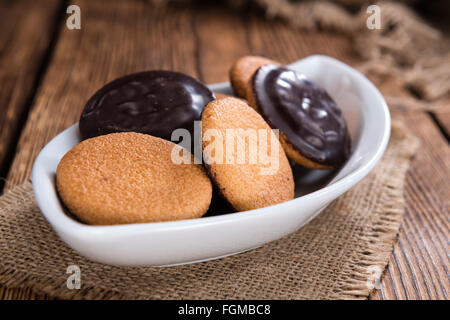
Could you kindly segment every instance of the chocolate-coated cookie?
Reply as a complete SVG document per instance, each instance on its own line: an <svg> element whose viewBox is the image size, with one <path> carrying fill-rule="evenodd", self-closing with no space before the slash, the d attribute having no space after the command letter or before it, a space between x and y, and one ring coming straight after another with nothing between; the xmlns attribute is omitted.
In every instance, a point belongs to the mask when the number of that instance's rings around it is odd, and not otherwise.
<svg viewBox="0 0 450 320"><path fill-rule="evenodd" d="M249 103L255 107L272 128L279 129L282 144L289 158L306 167L318 169L329 169L343 164L348 158L351 150L349 133L344 116L334 101L325 90L296 72L287 68L276 65L266 65L259 68L254 74L250 83Z"/></svg>
<svg viewBox="0 0 450 320"><path fill-rule="evenodd" d="M109 83L96 92L87 103L81 115L79 125L81 135L83 139L116 132L136 132L148 134L165 139L170 141L172 133L175 129L182 128L189 130L192 134L194 126L194 121L200 119L202 110L207 103L215 98L213 93L203 84L190 76L177 72L156 70L131 74L113 81Z"/></svg>

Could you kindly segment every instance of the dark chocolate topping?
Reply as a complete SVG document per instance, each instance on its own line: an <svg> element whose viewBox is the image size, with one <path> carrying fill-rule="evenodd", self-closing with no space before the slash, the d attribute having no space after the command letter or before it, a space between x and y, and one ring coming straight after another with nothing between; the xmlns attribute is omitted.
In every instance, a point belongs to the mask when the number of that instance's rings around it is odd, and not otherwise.
<svg viewBox="0 0 450 320"><path fill-rule="evenodd" d="M252 84L258 110L271 127L280 130L286 137L288 142L303 156L311 161L325 165L335 166L343 163L350 156L350 139L346 123L341 111L326 91L296 72L287 68L274 65L267 65L259 68L252 78Z"/></svg>
<svg viewBox="0 0 450 320"><path fill-rule="evenodd" d="M194 120L200 120L202 111L206 104L214 99L214 95L205 85L193 78L182 73L158 70L132 74L115 80L102 87L87 103L81 115L79 126L81 135L83 139L116 132L126 132L130 131L148 134L165 139L170 141L172 133L175 129L182 128L188 129L193 137Z"/></svg>

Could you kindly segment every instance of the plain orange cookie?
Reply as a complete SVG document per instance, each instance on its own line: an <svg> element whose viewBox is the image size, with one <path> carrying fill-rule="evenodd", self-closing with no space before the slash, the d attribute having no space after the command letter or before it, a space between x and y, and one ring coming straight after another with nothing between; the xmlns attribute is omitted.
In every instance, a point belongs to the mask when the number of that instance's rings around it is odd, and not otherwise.
<svg viewBox="0 0 450 320"><path fill-rule="evenodd" d="M196 164L177 164L172 161L171 155L175 144L171 142L145 134L127 132L104 135L86 140L77 145L64 156L57 167L57 189L62 200L71 213L85 223L97 225L107 225L167 221L196 218L200 217L208 210L212 195L212 184L203 167Z"/></svg>
<svg viewBox="0 0 450 320"><path fill-rule="evenodd" d="M257 112L241 99L233 98L225 98L212 101L204 108L202 115L202 130L203 140L202 145L203 159L209 175L217 187L220 193L231 205L235 210L242 211L265 207L293 199L294 195L294 182L291 168L281 145L269 126ZM267 156L264 162L263 157L259 157L260 152ZM227 145L227 137L234 142ZM241 141L240 148L237 141ZM259 156L254 158L255 153ZM264 144L267 149L263 148Z"/></svg>
<svg viewBox="0 0 450 320"><path fill-rule="evenodd" d="M261 56L244 56L235 61L231 68L229 73L231 85L238 96L242 98L247 99L248 87L252 76L257 69L262 66L272 64L280 65L280 63Z"/></svg>

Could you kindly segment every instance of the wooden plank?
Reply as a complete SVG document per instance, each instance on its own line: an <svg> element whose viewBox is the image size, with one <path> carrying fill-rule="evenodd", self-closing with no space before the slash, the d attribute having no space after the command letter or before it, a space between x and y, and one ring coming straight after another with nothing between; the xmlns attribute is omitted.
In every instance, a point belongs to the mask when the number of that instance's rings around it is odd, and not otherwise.
<svg viewBox="0 0 450 320"><path fill-rule="evenodd" d="M245 13L228 11L224 12L216 7L212 6L203 6L203 8L196 10L193 15L195 38L196 36L196 50L198 61L198 71L200 79L206 83L214 83L218 82L229 81L228 73L231 65L235 60L244 55L250 54L250 50L247 39L246 20Z"/></svg>
<svg viewBox="0 0 450 320"><path fill-rule="evenodd" d="M37 0L33 1L19 0L17 1L0 1L0 50L0 180L0 192L14 152L20 132L25 120L29 106L42 72L51 47L51 42L55 35L55 26L60 15L61 3L57 0ZM12 289L0 288L0 300L14 298L19 299L45 297L34 295L29 289Z"/></svg>
<svg viewBox="0 0 450 320"><path fill-rule="evenodd" d="M372 299L448 299L449 289L448 268L449 264L448 257L449 211L450 187L450 149L445 138L439 130L430 116L424 112L407 112L403 106L399 106L394 113L408 123L421 140L421 147L412 163L405 182L405 190L406 212L398 241L395 245L388 267L382 278L382 290L374 292L371 296Z"/></svg>
<svg viewBox="0 0 450 320"><path fill-rule="evenodd" d="M40 0L32 1L20 0L18 1L0 1L0 8L0 127L0 179L5 177L22 126L26 116L30 100L33 95L36 82L40 74L40 67L43 63L52 38L54 26L60 10L59 0ZM3 182L0 185L0 193Z"/></svg>
<svg viewBox="0 0 450 320"><path fill-rule="evenodd" d="M248 17L248 38L250 49L253 54L266 56L283 63L290 63L310 55L318 54L322 54L334 57L350 64L357 62L358 60L352 48L351 41L345 36L333 33L304 31L304 30L294 29L282 21L276 20L268 22L260 18L260 14L254 13Z"/></svg>
<svg viewBox="0 0 450 320"><path fill-rule="evenodd" d="M323 54L338 58L348 63L358 61L353 52L351 43L346 36L327 33L309 32L294 29L281 21L268 21L261 18L260 14L252 11L248 12L237 12L211 6L207 6L196 10L194 21L194 29L197 42L197 51L199 63L199 74L204 83L211 83L229 80L228 74L231 64L239 57L249 54L266 56L284 63L289 63L313 54Z"/></svg>

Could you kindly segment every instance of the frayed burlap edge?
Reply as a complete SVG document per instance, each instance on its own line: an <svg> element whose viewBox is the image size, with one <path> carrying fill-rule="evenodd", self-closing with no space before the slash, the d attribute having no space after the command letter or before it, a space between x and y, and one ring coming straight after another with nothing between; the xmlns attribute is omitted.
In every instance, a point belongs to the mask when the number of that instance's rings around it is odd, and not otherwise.
<svg viewBox="0 0 450 320"><path fill-rule="evenodd" d="M65 246L52 231L36 207L29 182L10 191L0 198L0 284L10 287L25 287L59 298L92 299L331 299L363 299L367 297L386 266L402 220L404 205L402 191L403 182L411 158L418 146L418 140L401 124L394 122L390 144L382 160L367 178L333 203L316 218L300 230L286 237L249 252L218 260L191 265L168 268L125 268L108 266L88 261ZM78 290L68 290L65 282L68 276L64 272L69 264L79 264L82 271L82 288Z"/></svg>

